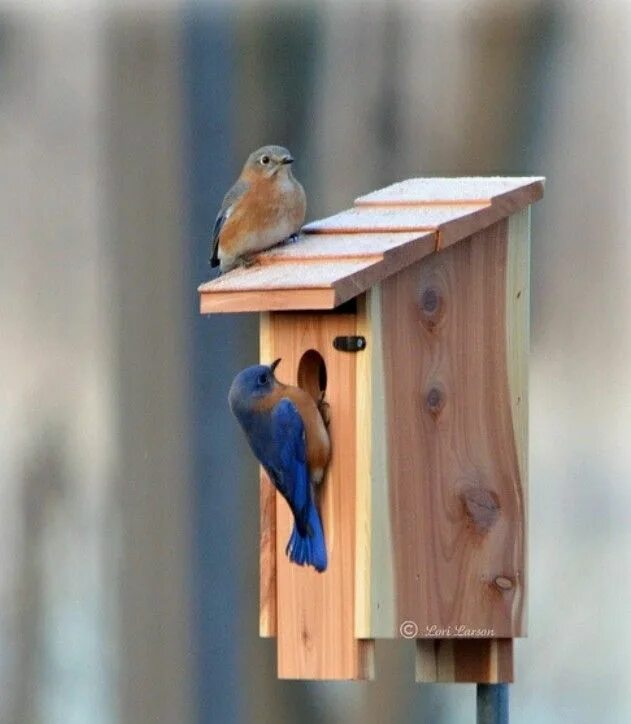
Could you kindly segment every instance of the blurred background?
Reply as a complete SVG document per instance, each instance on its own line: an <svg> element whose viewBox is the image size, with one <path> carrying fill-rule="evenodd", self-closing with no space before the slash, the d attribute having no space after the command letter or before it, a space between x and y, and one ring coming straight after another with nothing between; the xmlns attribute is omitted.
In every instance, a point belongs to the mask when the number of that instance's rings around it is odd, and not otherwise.
<svg viewBox="0 0 631 724"><path fill-rule="evenodd" d="M413 684L413 642L378 642L375 683L325 684L276 681L274 642L258 639L258 490L256 466L226 408L226 391L235 372L258 358L256 316L199 317L195 287L209 276L208 245L216 210L249 151L268 142L289 146L309 199L308 220L348 207L357 195L409 176L469 174L546 175L546 197L533 209L529 639L519 641L511 704L512 722L631 722L629 651L631 536L631 2L526 0L230 2L87 0L0 0L0 716L7 724L101 724L277 722L472 722L475 709L474 686Z"/></svg>

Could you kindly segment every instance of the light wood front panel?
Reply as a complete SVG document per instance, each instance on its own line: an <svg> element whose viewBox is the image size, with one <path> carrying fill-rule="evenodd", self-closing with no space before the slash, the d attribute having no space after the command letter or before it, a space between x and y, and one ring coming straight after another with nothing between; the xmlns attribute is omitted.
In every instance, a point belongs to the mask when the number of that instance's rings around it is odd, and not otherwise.
<svg viewBox="0 0 631 724"><path fill-rule="evenodd" d="M275 553L276 575L276 629L278 652L278 674L280 678L329 679L356 679L371 676L373 642L356 640L355 635L355 549L356 493L355 486L356 452L355 448L356 376L357 354L336 351L331 343L336 336L356 334L356 316L352 314L322 314L280 313L270 315L267 333L269 360L282 357L276 375L284 383L295 384L301 355L312 348L320 353L326 365L327 376L326 401L330 404L332 458L320 492L319 506L322 516L328 555L328 569L322 573L290 563L284 552L294 522L285 500L276 493L276 538ZM261 580L268 582L274 580L268 566ZM268 556L271 549L268 545L262 555Z"/></svg>

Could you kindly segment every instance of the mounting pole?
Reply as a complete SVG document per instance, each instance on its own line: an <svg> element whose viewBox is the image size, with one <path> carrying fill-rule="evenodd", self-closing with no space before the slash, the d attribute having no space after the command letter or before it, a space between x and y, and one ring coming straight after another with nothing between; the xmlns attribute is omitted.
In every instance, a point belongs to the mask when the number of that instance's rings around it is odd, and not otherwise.
<svg viewBox="0 0 631 724"><path fill-rule="evenodd" d="M477 724L508 724L509 718L509 705L508 684L504 683L498 684L477 684Z"/></svg>

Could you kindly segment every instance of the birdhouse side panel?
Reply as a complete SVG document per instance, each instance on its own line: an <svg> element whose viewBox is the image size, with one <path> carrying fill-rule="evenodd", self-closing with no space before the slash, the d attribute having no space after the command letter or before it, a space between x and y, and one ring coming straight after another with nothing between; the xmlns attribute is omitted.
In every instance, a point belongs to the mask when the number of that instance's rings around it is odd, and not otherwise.
<svg viewBox="0 0 631 724"><path fill-rule="evenodd" d="M529 406L528 367L530 347L530 264L531 242L531 208L527 207L508 219L506 309L507 356L508 381L514 434L523 500L523 568L525 581L528 568L528 492ZM520 636L527 636L528 611L524 585L522 589L521 623Z"/></svg>
<svg viewBox="0 0 631 724"><path fill-rule="evenodd" d="M390 494L387 449L387 423L384 375L384 346L382 332L381 284L376 284L358 299L357 308L358 333L366 338L366 348L357 355L357 465L356 486L357 504L356 561L356 634L357 638L391 637L396 623L396 602L390 507Z"/></svg>
<svg viewBox="0 0 631 724"><path fill-rule="evenodd" d="M394 565L394 619L374 635L439 638L465 637L502 638L522 635L525 582L525 372L525 354L527 347L527 298L523 265L527 262L522 223L511 236L509 220L505 219L383 281L381 292L381 337L386 428L389 547ZM371 600L372 617L378 623L375 600ZM371 577L382 576L373 560ZM386 514L372 506L372 517Z"/></svg>

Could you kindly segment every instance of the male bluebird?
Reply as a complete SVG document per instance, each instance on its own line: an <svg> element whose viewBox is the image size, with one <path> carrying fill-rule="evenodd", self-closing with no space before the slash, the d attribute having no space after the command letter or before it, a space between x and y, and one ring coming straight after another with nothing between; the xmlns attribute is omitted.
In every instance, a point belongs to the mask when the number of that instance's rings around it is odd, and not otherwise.
<svg viewBox="0 0 631 724"><path fill-rule="evenodd" d="M301 388L282 384L275 378L274 371L280 360L276 360L271 366L259 365L246 368L235 377L229 392L229 402L231 409L244 431L255 455L265 469L274 485L287 501L294 516L294 526L285 551L290 560L300 565L312 565L319 573L327 568L327 554L321 519L315 502L314 485L321 482L330 456L330 439L318 407L309 394Z"/></svg>
<svg viewBox="0 0 631 724"><path fill-rule="evenodd" d="M306 208L306 197L302 186L292 174L291 165L294 159L286 148L271 145L260 148L249 156L237 181L225 196L214 226L212 245L211 266L220 266L220 271L225 272L240 264L248 264L254 255L279 243L296 234L304 223Z"/></svg>

